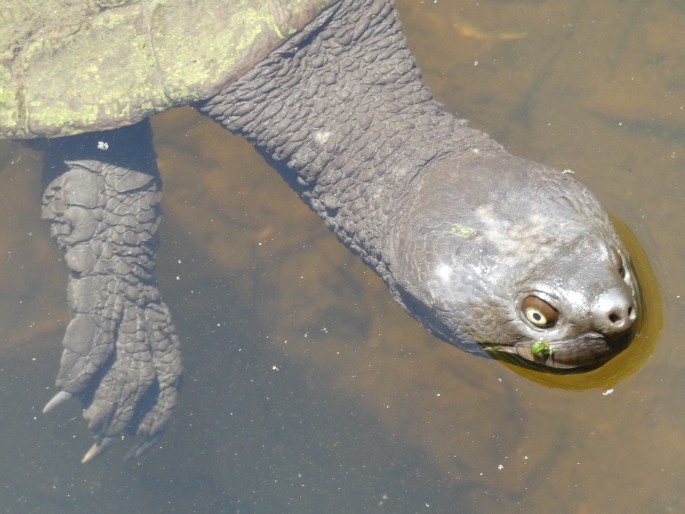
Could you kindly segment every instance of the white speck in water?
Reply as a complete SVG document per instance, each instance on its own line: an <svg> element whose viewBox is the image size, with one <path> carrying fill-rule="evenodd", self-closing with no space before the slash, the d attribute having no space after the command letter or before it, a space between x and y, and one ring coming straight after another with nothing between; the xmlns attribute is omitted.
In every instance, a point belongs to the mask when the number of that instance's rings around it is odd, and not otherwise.
<svg viewBox="0 0 685 514"><path fill-rule="evenodd" d="M98 141L97 146L98 149L101 150L108 150L109 146L107 142L103 141Z"/></svg>
<svg viewBox="0 0 685 514"><path fill-rule="evenodd" d="M613 387L602 392L602 395L605 396L611 395L614 391Z"/></svg>
<svg viewBox="0 0 685 514"><path fill-rule="evenodd" d="M382 494L379 501L378 505L381 506L383 506L384 502L388 501L389 500L389 496L386 494Z"/></svg>

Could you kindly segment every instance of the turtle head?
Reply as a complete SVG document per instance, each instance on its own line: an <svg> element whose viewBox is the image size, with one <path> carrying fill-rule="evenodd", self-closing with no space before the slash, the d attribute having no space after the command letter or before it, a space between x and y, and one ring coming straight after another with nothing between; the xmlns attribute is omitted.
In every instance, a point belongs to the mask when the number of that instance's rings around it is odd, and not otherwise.
<svg viewBox="0 0 685 514"><path fill-rule="evenodd" d="M595 197L568 174L503 153L476 155L440 163L424 171L409 208L398 215L390 238L392 276L398 280L392 287L401 303L437 337L467 349L481 348L492 354L511 357L529 366L567 372L590 369L599 366L624 349L635 328L639 313L639 291L628 253Z"/></svg>

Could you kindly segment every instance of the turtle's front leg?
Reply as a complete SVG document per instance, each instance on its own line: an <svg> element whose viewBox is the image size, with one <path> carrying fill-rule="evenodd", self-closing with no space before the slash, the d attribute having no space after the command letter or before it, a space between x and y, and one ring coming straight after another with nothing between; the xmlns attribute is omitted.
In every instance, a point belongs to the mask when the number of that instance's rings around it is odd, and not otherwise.
<svg viewBox="0 0 685 514"><path fill-rule="evenodd" d="M125 432L137 434L142 438L128 455L138 456L158 439L176 404L182 369L179 342L167 307L162 300L153 274L158 243L157 234L160 216L161 185L151 149L140 152L141 136L151 136L147 124L108 132L71 137L50 142L46 154L46 183L43 196L43 217L51 221L51 233L65 253L65 261L69 269L68 300L72 318L67 327L63 343L64 348L56 384L60 390L44 408L45 413L69 398L78 397L84 405L84 416L97 441L83 458L84 463L98 455Z"/></svg>

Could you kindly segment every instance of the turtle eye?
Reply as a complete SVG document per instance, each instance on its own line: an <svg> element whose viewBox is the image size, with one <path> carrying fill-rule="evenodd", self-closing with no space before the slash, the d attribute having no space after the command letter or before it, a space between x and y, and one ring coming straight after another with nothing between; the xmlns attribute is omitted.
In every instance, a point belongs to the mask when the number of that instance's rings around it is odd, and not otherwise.
<svg viewBox="0 0 685 514"><path fill-rule="evenodd" d="M559 312L547 302L536 296L531 295L526 297L521 304L521 309L526 319L537 328L550 328L554 326L558 320Z"/></svg>
<svg viewBox="0 0 685 514"><path fill-rule="evenodd" d="M620 254L615 248L611 247L610 250L610 258L612 262L616 268L619 274L623 278L625 278L626 272L625 267L623 263L623 260Z"/></svg>

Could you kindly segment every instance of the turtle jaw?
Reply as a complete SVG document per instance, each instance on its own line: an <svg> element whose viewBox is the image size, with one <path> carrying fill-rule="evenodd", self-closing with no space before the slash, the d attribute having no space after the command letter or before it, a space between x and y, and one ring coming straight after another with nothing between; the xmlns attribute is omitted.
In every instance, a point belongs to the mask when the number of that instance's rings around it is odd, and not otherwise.
<svg viewBox="0 0 685 514"><path fill-rule="evenodd" d="M634 334L632 330L617 337L612 338L599 334L588 334L577 338L558 341L534 340L520 341L511 346L486 344L482 345L486 351L494 356L516 361L526 367L554 373L565 373L584 372L600 367L627 347Z"/></svg>

